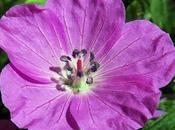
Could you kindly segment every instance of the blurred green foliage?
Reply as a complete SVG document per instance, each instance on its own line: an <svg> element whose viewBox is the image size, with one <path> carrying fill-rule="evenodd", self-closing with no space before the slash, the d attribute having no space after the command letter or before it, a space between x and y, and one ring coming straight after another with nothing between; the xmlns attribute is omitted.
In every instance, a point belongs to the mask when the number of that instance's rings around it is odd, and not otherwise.
<svg viewBox="0 0 175 130"><path fill-rule="evenodd" d="M155 23L159 26L164 30L170 34L174 42L175 42L175 6L175 0L132 0L132 2L128 5L126 13L127 21L129 21L137 19L147 19ZM128 1L127 0L123 0L126 1ZM131 0L128 0L129 1Z"/></svg>
<svg viewBox="0 0 175 130"><path fill-rule="evenodd" d="M165 115L156 120L150 120L147 124L143 130L175 130L175 108L172 108L172 109L168 111Z"/></svg>
<svg viewBox="0 0 175 130"><path fill-rule="evenodd" d="M0 51L0 71L8 62L8 58L6 54L6 53L1 50Z"/></svg>
<svg viewBox="0 0 175 130"><path fill-rule="evenodd" d="M175 10L174 12L175 6L175 1L169 0L152 0L151 3L151 7L150 9L152 17L153 22L154 22L160 26L160 27L165 29L168 32L173 32L173 31L175 28Z"/></svg>
<svg viewBox="0 0 175 130"><path fill-rule="evenodd" d="M150 19L151 16L149 15L151 15L149 10L150 6L148 0L134 0L127 8L126 13L126 17L127 21L129 21L137 19Z"/></svg>
<svg viewBox="0 0 175 130"><path fill-rule="evenodd" d="M169 33L175 44L175 0L123 0L124 3L126 8L126 20L129 21L139 19L147 19L155 23L159 26L165 31ZM162 89L163 93L161 101L159 107L159 109L163 110L167 113L165 115L158 119L150 120L142 130L175 130L175 83L173 80L168 86ZM42 5L44 4L46 0L0 0L0 16L1 16L11 7L17 4L30 3L37 3ZM4 118L5 119L9 119L10 117L8 110L5 108L2 102L0 102L0 119ZM0 51L0 69L2 70L3 67L8 63L9 63L7 56L1 49Z"/></svg>
<svg viewBox="0 0 175 130"><path fill-rule="evenodd" d="M44 5L46 0L26 0L26 3L35 3L39 4Z"/></svg>

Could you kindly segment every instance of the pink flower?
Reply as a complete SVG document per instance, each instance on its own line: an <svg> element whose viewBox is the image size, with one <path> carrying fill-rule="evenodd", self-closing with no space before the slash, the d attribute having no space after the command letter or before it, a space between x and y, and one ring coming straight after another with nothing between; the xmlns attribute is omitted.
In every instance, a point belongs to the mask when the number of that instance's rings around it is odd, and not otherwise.
<svg viewBox="0 0 175 130"><path fill-rule="evenodd" d="M119 0L49 0L44 8L36 5L22 5L16 6L9 10L3 17L0 22L0 45L7 53L11 63L4 68L0 77L0 83L3 102L9 109L11 113L11 119L19 128L27 128L30 130L124 130L135 130L141 128L148 119L152 118L156 111L161 94L159 88L165 86L173 78L175 71L175 50L172 42L168 34L164 32L158 27L150 22L145 20L136 20L125 24L125 13L123 3Z"/></svg>

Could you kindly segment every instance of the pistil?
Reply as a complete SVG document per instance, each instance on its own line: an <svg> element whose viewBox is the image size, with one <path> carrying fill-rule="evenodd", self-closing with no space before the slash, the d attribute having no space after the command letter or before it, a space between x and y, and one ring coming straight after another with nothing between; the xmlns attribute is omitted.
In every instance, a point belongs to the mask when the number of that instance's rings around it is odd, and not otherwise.
<svg viewBox="0 0 175 130"><path fill-rule="evenodd" d="M78 59L77 64L77 75L78 77L82 77L83 75L83 70L82 63L81 59Z"/></svg>

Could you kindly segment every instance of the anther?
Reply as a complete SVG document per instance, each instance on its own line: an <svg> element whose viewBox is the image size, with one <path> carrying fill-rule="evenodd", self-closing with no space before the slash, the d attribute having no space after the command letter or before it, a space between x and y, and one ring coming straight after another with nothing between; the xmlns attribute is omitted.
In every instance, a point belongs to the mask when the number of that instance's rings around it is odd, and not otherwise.
<svg viewBox="0 0 175 130"><path fill-rule="evenodd" d="M50 70L59 74L61 72L61 68L59 67L49 67Z"/></svg>
<svg viewBox="0 0 175 130"><path fill-rule="evenodd" d="M91 51L90 54L90 62L92 62L93 61L95 57L93 53Z"/></svg>
<svg viewBox="0 0 175 130"><path fill-rule="evenodd" d="M51 78L51 82L52 81L56 83L60 83L58 82L60 81L54 78Z"/></svg>
<svg viewBox="0 0 175 130"><path fill-rule="evenodd" d="M92 84L93 82L93 78L92 77L88 77L86 81L87 84Z"/></svg>
<svg viewBox="0 0 175 130"><path fill-rule="evenodd" d="M90 68L91 73L92 72L96 72L97 70L98 69L94 66Z"/></svg>
<svg viewBox="0 0 175 130"><path fill-rule="evenodd" d="M71 59L68 55L67 58L70 62L71 60Z"/></svg>
<svg viewBox="0 0 175 130"><path fill-rule="evenodd" d="M81 52L82 56L85 56L87 54L87 50L86 49L82 49Z"/></svg>
<svg viewBox="0 0 175 130"><path fill-rule="evenodd" d="M60 86L61 85L56 85L56 89L59 91L65 91L66 89Z"/></svg>
<svg viewBox="0 0 175 130"><path fill-rule="evenodd" d="M80 51L78 49L74 49L72 53L72 56L75 58L79 55Z"/></svg>
<svg viewBox="0 0 175 130"><path fill-rule="evenodd" d="M68 61L65 66L65 69L69 71L73 71L73 69L70 65Z"/></svg>
<svg viewBox="0 0 175 130"><path fill-rule="evenodd" d="M97 70L100 66L101 65L97 62L91 62L91 66L90 71L92 72L96 72Z"/></svg>
<svg viewBox="0 0 175 130"><path fill-rule="evenodd" d="M100 64L98 62L94 61L93 61L89 64L92 66L96 66L98 69L100 66Z"/></svg>
<svg viewBox="0 0 175 130"><path fill-rule="evenodd" d="M68 56L63 55L63 56L60 57L60 60L64 62L67 62L71 60L72 59Z"/></svg>

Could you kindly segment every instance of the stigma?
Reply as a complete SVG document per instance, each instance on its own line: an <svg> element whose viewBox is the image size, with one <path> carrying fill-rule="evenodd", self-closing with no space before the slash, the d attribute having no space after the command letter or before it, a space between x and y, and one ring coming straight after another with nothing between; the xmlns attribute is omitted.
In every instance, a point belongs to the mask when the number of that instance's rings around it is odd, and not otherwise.
<svg viewBox="0 0 175 130"><path fill-rule="evenodd" d="M52 77L52 81L56 82L62 87L61 90L66 90L66 88L77 92L82 91L85 87L87 88L91 86L93 84L94 80L92 74L96 72L100 66L100 64L95 60L95 56L93 52L89 52L85 49L80 50L76 49L74 49L71 55L64 55L60 56L60 61L63 65L63 67L50 67L50 70L58 74L59 79L57 78Z"/></svg>
<svg viewBox="0 0 175 130"><path fill-rule="evenodd" d="M82 77L83 75L82 62L82 60L80 59L78 59L77 64L77 75L78 77Z"/></svg>

